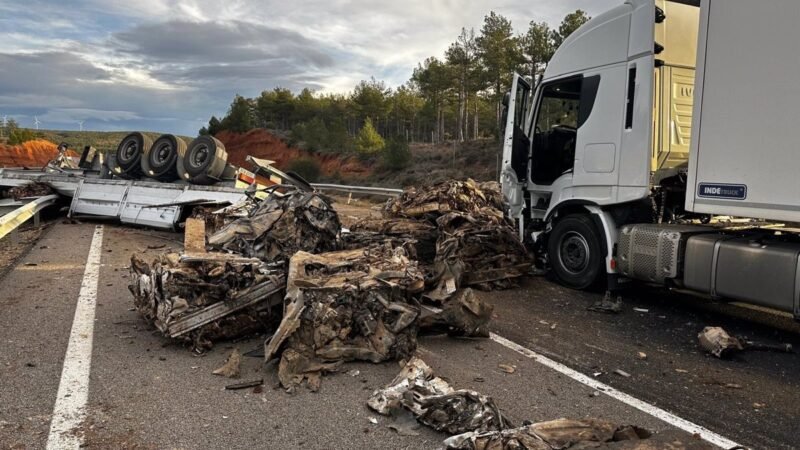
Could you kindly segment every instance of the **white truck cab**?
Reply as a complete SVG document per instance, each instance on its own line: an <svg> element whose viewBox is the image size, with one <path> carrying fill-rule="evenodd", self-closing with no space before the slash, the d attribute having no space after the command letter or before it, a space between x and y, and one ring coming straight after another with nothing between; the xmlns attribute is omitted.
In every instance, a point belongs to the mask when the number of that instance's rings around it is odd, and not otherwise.
<svg viewBox="0 0 800 450"><path fill-rule="evenodd" d="M771 0L768 5L748 0L626 0L623 4L588 21L560 46L535 86L515 73L506 105L506 123L500 180L508 205L507 214L518 223L522 239L534 245L560 281L571 288L587 288L607 273L612 284L620 276L685 287L685 257L691 238L706 234L732 238L731 232L708 224L712 217L723 215L800 222L800 183L793 178L780 181L759 169L758 159L768 158L774 170L800 167L800 158L791 129L777 130L766 122L773 120L785 126L787 121L798 122L791 106L800 103L800 91L794 78L800 67L800 58L786 58L800 37L796 21L800 14L800 3L793 0ZM791 298L773 302L749 298L742 299L792 311L800 309L800 245L798 241L793 275L780 282L791 284ZM781 109L777 110L758 97L766 87L758 78L762 76L787 96L774 100ZM710 267L697 268L725 281L730 274L718 274L718 259ZM702 289L715 296L720 292L717 287L703 284ZM759 142L770 143L771 148L754 150ZM746 27L757 27L758 33L742 33ZM751 127L753 123L766 123L761 129ZM754 264L769 263L756 257ZM737 230L736 238L748 238ZM783 235L778 241L794 240ZM764 241L763 229L757 236Z"/></svg>

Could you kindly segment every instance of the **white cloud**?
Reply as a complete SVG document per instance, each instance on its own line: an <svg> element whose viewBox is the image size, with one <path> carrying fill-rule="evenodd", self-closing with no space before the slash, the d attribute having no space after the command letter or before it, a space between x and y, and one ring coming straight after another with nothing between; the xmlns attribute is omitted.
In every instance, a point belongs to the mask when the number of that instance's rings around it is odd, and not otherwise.
<svg viewBox="0 0 800 450"><path fill-rule="evenodd" d="M358 81L373 76L393 87L407 81L417 63L430 56L441 56L463 27L479 29L490 9L509 18L519 33L524 32L530 20L546 21L555 26L566 13L581 7L594 16L624 0L499 0L491 3L449 0L407 0L403 2L367 0L310 0L290 2L283 0L139 0L135 1L83 0L28 0L25 10L0 0L0 110L25 115L37 114L50 122L90 119L98 121L104 128L116 123L121 128L155 122L185 128L172 130L187 133L197 128L197 118L225 112L234 93L254 96L261 90L281 86L296 90L306 86L324 92L349 92Z"/></svg>

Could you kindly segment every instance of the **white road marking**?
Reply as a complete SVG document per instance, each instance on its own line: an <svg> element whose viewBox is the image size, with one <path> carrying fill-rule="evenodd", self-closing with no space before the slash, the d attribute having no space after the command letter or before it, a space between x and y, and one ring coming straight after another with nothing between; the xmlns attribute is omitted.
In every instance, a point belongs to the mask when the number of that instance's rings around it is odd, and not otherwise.
<svg viewBox="0 0 800 450"><path fill-rule="evenodd" d="M92 351L95 313L103 234L103 226L97 226L91 242L66 353L60 382L51 422L47 445L47 450L78 449L81 444L81 437L75 429L80 426L86 415L85 409L88 398L88 390Z"/></svg>
<svg viewBox="0 0 800 450"><path fill-rule="evenodd" d="M494 333L490 333L490 339L499 344L562 374L580 383L590 387L630 406L689 433L698 435L704 440L714 445L727 449L738 447L745 447L706 428L682 418L646 402L629 395L558 362ZM424 307L435 313L441 312L440 308L426 306Z"/></svg>
<svg viewBox="0 0 800 450"><path fill-rule="evenodd" d="M576 381L588 386L630 406L687 432L698 435L704 440L714 445L728 449L741 446L735 442L694 423L673 414L644 401L640 400L549 358L524 347L492 332L489 338L499 344L558 372Z"/></svg>

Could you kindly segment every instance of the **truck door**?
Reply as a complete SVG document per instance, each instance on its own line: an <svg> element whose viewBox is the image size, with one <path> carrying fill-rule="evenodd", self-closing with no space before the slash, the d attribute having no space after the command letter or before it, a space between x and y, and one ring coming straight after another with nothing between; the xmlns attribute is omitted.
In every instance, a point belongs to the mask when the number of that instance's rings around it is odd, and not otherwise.
<svg viewBox="0 0 800 450"><path fill-rule="evenodd" d="M530 121L531 87L529 83L519 75L515 73L513 79L510 93L505 102L505 135L503 147L502 162L500 169L500 181L503 193L509 205L509 216L515 219L520 218L525 206L524 191L528 175L530 144Z"/></svg>

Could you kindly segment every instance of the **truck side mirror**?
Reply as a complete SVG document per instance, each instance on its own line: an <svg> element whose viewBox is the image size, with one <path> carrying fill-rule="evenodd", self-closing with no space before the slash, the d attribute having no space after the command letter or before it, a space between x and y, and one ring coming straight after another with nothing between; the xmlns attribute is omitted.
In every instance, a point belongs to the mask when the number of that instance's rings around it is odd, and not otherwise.
<svg viewBox="0 0 800 450"><path fill-rule="evenodd" d="M510 102L510 98L511 92L509 91L510 92L506 92L504 96L502 101L502 105L507 109Z"/></svg>

